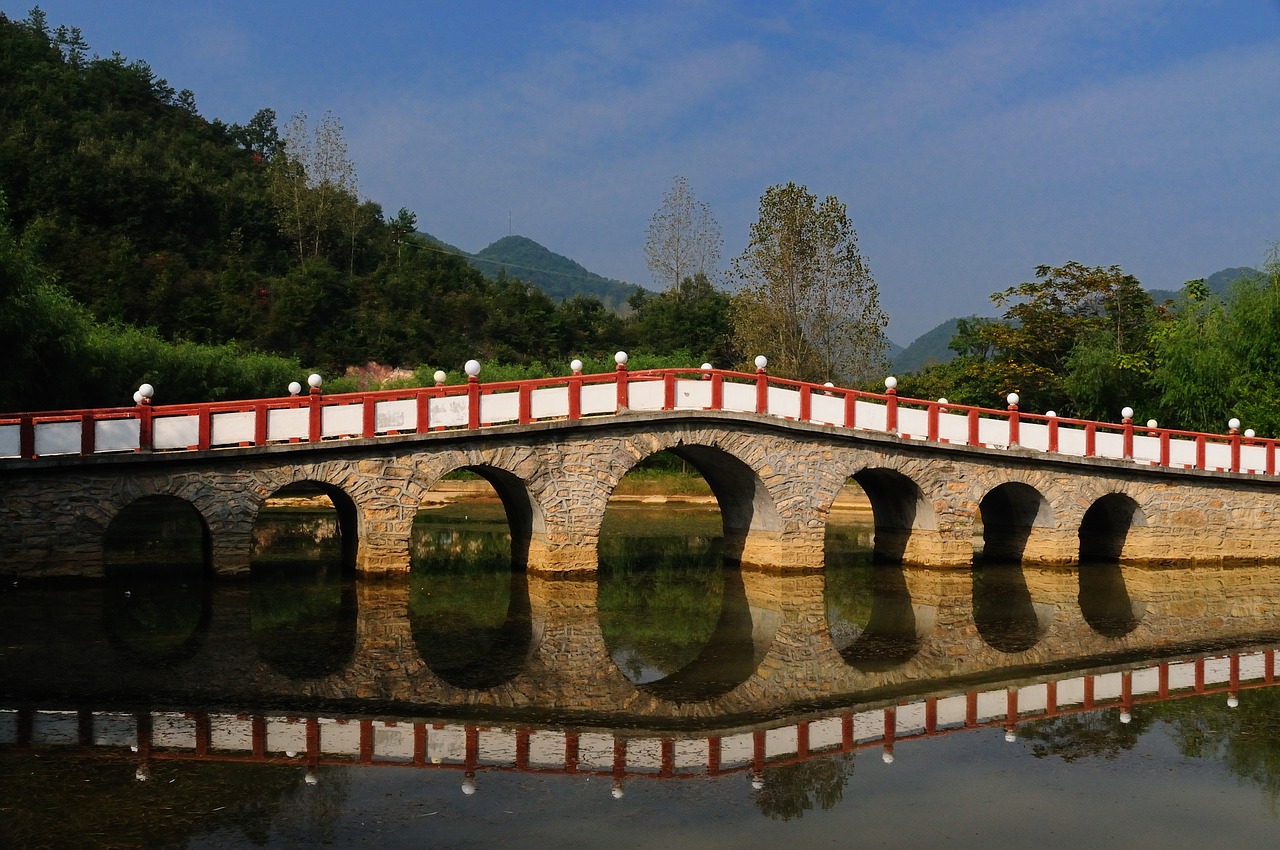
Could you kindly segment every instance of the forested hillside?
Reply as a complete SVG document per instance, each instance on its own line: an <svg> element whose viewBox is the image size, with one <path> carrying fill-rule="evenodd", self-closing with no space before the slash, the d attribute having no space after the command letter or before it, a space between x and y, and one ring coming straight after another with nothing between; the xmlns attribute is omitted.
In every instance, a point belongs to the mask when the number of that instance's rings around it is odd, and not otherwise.
<svg viewBox="0 0 1280 850"><path fill-rule="evenodd" d="M275 355L271 368L279 375L314 368L330 374L370 361L413 367L428 364L456 369L467 357L517 364L601 355L626 347L657 354L655 337L633 340L633 327L594 297L556 301L515 274L488 279L459 256L429 248L408 209L387 217L377 203L358 197L340 122L331 114L314 121L300 114L282 122L267 108L243 126L200 117L193 92L176 90L141 61L93 55L76 28L50 25L38 10L20 22L0 15L0 190L5 200L6 278L30 283L0 290L7 317L25 309L26 319L13 322L6 368L20 371L0 384L0 407L14 409L127 401L140 380L162 383L165 401L279 393L279 388L238 367L253 350ZM226 368L186 368L182 385L156 377L173 357L195 356ZM690 359L711 356L718 342L680 339ZM59 319L56 331L35 324ZM47 311L28 302L44 298Z"/></svg>

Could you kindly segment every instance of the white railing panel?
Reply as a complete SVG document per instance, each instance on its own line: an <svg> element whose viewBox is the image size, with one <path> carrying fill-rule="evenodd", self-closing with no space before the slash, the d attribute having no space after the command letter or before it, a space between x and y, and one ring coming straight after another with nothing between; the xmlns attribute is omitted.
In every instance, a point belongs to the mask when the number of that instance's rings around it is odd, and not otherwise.
<svg viewBox="0 0 1280 850"><path fill-rule="evenodd" d="M251 718L232 715L211 715L210 719L210 747L216 750L239 751L250 751L253 746L253 727Z"/></svg>
<svg viewBox="0 0 1280 850"><path fill-rule="evenodd" d="M688 770L696 768L704 768L708 765L710 753L708 741L704 739L683 739L675 741L673 746L674 766L677 770Z"/></svg>
<svg viewBox="0 0 1280 850"><path fill-rule="evenodd" d="M154 746L170 748L195 749L197 732L194 718L179 713L169 712L157 712L152 715L151 732L151 741ZM297 748L305 751L305 734L302 747Z"/></svg>
<svg viewBox="0 0 1280 850"><path fill-rule="evenodd" d="M1265 676L1267 652L1239 655L1239 673L1241 681L1246 681L1263 678Z"/></svg>
<svg viewBox="0 0 1280 850"><path fill-rule="evenodd" d="M939 438L944 441L962 445L967 444L968 436L968 418L966 414L948 413L939 413Z"/></svg>
<svg viewBox="0 0 1280 850"><path fill-rule="evenodd" d="M1048 448L1048 425L1040 422L1025 422L1020 422L1019 431L1019 442L1024 447L1038 451L1047 452Z"/></svg>
<svg viewBox="0 0 1280 850"><path fill-rule="evenodd" d="M361 435L363 431L363 403L322 406L321 411L321 438Z"/></svg>
<svg viewBox="0 0 1280 850"><path fill-rule="evenodd" d="M898 407L898 433L905 437L924 439L928 437L928 413L926 409Z"/></svg>
<svg viewBox="0 0 1280 850"><path fill-rule="evenodd" d="M1196 452L1194 440L1180 439L1170 439L1170 466L1177 468L1194 468L1196 461Z"/></svg>
<svg viewBox="0 0 1280 850"><path fill-rule="evenodd" d="M1230 657L1225 657L1205 659L1203 667L1204 671L1204 683L1209 684L1218 684L1230 681Z"/></svg>
<svg viewBox="0 0 1280 850"><path fill-rule="evenodd" d="M830 396L820 393L813 393L810 400L810 422L838 426L844 425L844 397Z"/></svg>
<svg viewBox="0 0 1280 850"><path fill-rule="evenodd" d="M1180 662L1168 664L1168 680L1170 689L1183 689L1195 687L1195 662Z"/></svg>
<svg viewBox="0 0 1280 850"><path fill-rule="evenodd" d="M965 724L968 714L968 704L966 695L954 695L939 699L936 703L936 719L939 726L952 726Z"/></svg>
<svg viewBox="0 0 1280 850"><path fill-rule="evenodd" d="M698 380L678 380L676 384L675 405L677 409L688 409L703 410L709 408L711 404L711 382Z"/></svg>
<svg viewBox="0 0 1280 850"><path fill-rule="evenodd" d="M1099 700L1113 700L1121 697L1123 683L1122 674L1118 672L1112 672L1094 676L1094 699Z"/></svg>
<svg viewBox="0 0 1280 850"><path fill-rule="evenodd" d="M464 396L447 396L428 400L428 419L430 427L445 427L466 426L469 420L468 413L468 398Z"/></svg>
<svg viewBox="0 0 1280 850"><path fill-rule="evenodd" d="M754 740L751 733L740 733L721 738L721 767L731 767L749 763L754 759Z"/></svg>
<svg viewBox="0 0 1280 850"><path fill-rule="evenodd" d="M604 384L591 384L582 386L580 413L584 415L615 413L617 409L617 385L612 383Z"/></svg>
<svg viewBox="0 0 1280 850"><path fill-rule="evenodd" d="M535 419L567 418L569 414L569 391L567 386L535 389L531 391L531 416Z"/></svg>
<svg viewBox="0 0 1280 850"><path fill-rule="evenodd" d="M767 411L771 416L796 420L800 419L800 391L795 389L769 386L767 390Z"/></svg>
<svg viewBox="0 0 1280 850"><path fill-rule="evenodd" d="M68 422L36 423L35 428L35 450L37 455L78 454L81 449L81 420Z"/></svg>
<svg viewBox="0 0 1280 850"><path fill-rule="evenodd" d="M1262 473L1266 468L1266 457L1265 446L1247 445L1241 447L1240 469L1245 472Z"/></svg>
<svg viewBox="0 0 1280 850"><path fill-rule="evenodd" d="M883 710L871 710L857 713L853 715L853 736L856 741L882 740L885 736L885 718Z"/></svg>
<svg viewBox="0 0 1280 850"><path fill-rule="evenodd" d="M134 715L114 712L93 712L92 718L93 746L122 747L136 745L137 739L136 719Z"/></svg>
<svg viewBox="0 0 1280 850"><path fill-rule="evenodd" d="M1046 711L1047 707L1048 689L1046 683L1039 683L1018 688L1017 699L1017 705L1019 712L1029 712L1040 713Z"/></svg>
<svg viewBox="0 0 1280 850"><path fill-rule="evenodd" d="M1058 435L1058 452L1062 454L1081 457L1085 456L1086 436L1083 428L1075 427L1059 426Z"/></svg>
<svg viewBox="0 0 1280 850"><path fill-rule="evenodd" d="M861 429L885 431L887 419L886 407L882 404L857 400L855 404L855 427Z"/></svg>
<svg viewBox="0 0 1280 850"><path fill-rule="evenodd" d="M1006 690L982 692L978 693L976 699L976 712L978 721L985 721L1001 717L1006 717L1008 712L1008 696Z"/></svg>
<svg viewBox="0 0 1280 850"><path fill-rule="evenodd" d="M726 382L722 383L722 409L727 411L750 412L755 412L756 406L756 394L757 390L755 384L748 384Z"/></svg>
<svg viewBox="0 0 1280 850"><path fill-rule="evenodd" d="M236 445L242 443L252 443L254 439L255 415L251 410L242 412L214 413L211 417L211 445Z"/></svg>
<svg viewBox="0 0 1280 850"><path fill-rule="evenodd" d="M1098 430L1095 435L1095 455L1099 457L1118 459L1123 459L1123 436L1120 432Z"/></svg>
<svg viewBox="0 0 1280 850"><path fill-rule="evenodd" d="M1231 458L1230 445L1223 443L1211 442L1206 444L1205 465L1208 470L1229 470L1231 465Z"/></svg>
<svg viewBox="0 0 1280 850"><path fill-rule="evenodd" d="M140 432L141 424L139 420L132 418L127 419L117 419L99 420L94 423L95 435L95 452L134 451L140 447Z"/></svg>
<svg viewBox="0 0 1280 850"><path fill-rule="evenodd" d="M306 407L295 408L273 409L267 411L267 441L283 441L293 439L304 440L309 438L310 410ZM251 424L250 436L244 439L253 440Z"/></svg>
<svg viewBox="0 0 1280 850"><path fill-rule="evenodd" d="M427 760L433 763L451 763L464 761L466 754L466 731L464 726L449 724L440 729L432 728L428 730L427 745Z"/></svg>
<svg viewBox="0 0 1280 850"><path fill-rule="evenodd" d="M1009 424L1007 420L983 417L979 419L978 440L982 445L992 447L1007 447L1009 442Z"/></svg>
<svg viewBox="0 0 1280 850"><path fill-rule="evenodd" d="M549 730L538 730L533 732L528 736L529 746L528 759L531 767L557 768L566 766L567 746L565 732Z"/></svg>
<svg viewBox="0 0 1280 850"><path fill-rule="evenodd" d="M798 752L799 742L798 727L793 725L765 730L765 758L771 758L791 755Z"/></svg>
<svg viewBox="0 0 1280 850"><path fill-rule="evenodd" d="M480 418L481 424L493 424L519 421L519 391L482 395L480 399Z"/></svg>
<svg viewBox="0 0 1280 850"><path fill-rule="evenodd" d="M612 767L614 756L614 736L603 733L585 732L579 734L578 749L578 765L588 768L599 769Z"/></svg>
<svg viewBox="0 0 1280 850"><path fill-rule="evenodd" d="M820 719L810 722L808 729L809 741L809 749L813 751L841 747L843 742L843 725L841 716ZM903 707L899 707L899 729L903 728L901 713Z"/></svg>
<svg viewBox="0 0 1280 850"><path fill-rule="evenodd" d="M20 436L20 426L17 424L0 425L0 457L18 457L21 451Z"/></svg>
<svg viewBox="0 0 1280 850"><path fill-rule="evenodd" d="M417 424L417 399L403 399L390 401L379 401L375 403L375 430L382 433L394 431L399 432L412 432L416 430Z"/></svg>
<svg viewBox="0 0 1280 850"><path fill-rule="evenodd" d="M927 713L927 705L923 702L915 702L910 704L898 706L896 710L895 725L897 734L922 732L926 729L928 720Z"/></svg>
<svg viewBox="0 0 1280 850"><path fill-rule="evenodd" d="M663 381L640 381L628 383L628 407L633 410L646 411L659 411L663 409L664 395Z"/></svg>
<svg viewBox="0 0 1280 850"><path fill-rule="evenodd" d="M1160 439L1156 437L1135 434L1134 441L1133 457L1136 462L1158 464L1160 459Z"/></svg>
<svg viewBox="0 0 1280 850"><path fill-rule="evenodd" d="M477 753L482 763L506 765L515 763L517 752L517 741L516 734L512 731L504 729L486 729L478 731Z"/></svg>
<svg viewBox="0 0 1280 850"><path fill-rule="evenodd" d="M1151 667L1133 672L1131 679L1132 692L1136 695L1154 693L1158 692L1160 685L1159 667Z"/></svg>
<svg viewBox="0 0 1280 850"><path fill-rule="evenodd" d="M197 447L199 440L199 415L158 417L152 420L152 444L154 449L184 449Z"/></svg>
<svg viewBox="0 0 1280 850"><path fill-rule="evenodd" d="M342 722L330 719L319 718L320 745L319 749L322 754L339 755L355 755L359 754L361 733L359 723Z"/></svg>

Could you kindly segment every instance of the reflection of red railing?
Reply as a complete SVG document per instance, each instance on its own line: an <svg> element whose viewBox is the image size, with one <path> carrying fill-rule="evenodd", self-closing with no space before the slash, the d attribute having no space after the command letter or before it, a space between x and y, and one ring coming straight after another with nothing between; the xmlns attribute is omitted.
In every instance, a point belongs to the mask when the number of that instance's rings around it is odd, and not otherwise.
<svg viewBox="0 0 1280 850"><path fill-rule="evenodd" d="M77 755L146 761L155 760L292 763L309 766L370 766L511 771L609 777L615 779L688 777L750 772L818 757L881 748L889 761L895 744L980 728L1003 728L1010 734L1021 724L1102 709L1120 709L1122 723L1135 706L1215 694L1228 695L1230 705L1244 691L1275 686L1276 649L1167 662L1117 672L1081 675L1029 685L962 692L860 711L848 710L829 716L765 728L698 736L589 732L564 729L363 719L335 720L315 716L270 719L263 715L225 715L248 726L238 747L215 748L213 728L218 715L195 711L180 716L190 721L185 740L176 745L171 734L158 745L154 726L175 714L143 712L132 714L134 737L98 746L95 725L110 713L86 710L75 713L75 730L63 729L55 744L40 739L34 726L41 715L67 716L71 713L18 709L10 742L20 750L51 747ZM322 745L322 725L356 729L350 749L335 753ZM378 752L376 731L397 728L410 730L411 743L399 751ZM534 736L552 736L562 757L553 765L547 763L547 752L532 753ZM441 759L429 749L438 735L452 735L460 745ZM691 743L699 747L699 762L679 758L678 748ZM486 749L482 737L504 735L501 755ZM298 730L287 741L271 740L281 727ZM586 753L588 736L609 739L595 742L595 753Z"/></svg>
<svg viewBox="0 0 1280 850"><path fill-rule="evenodd" d="M147 397L134 407L0 415L0 457L27 458L49 455L85 455L135 451L201 451L220 448L378 437L611 415L628 410L651 411L704 410L750 413L827 426L883 433L926 442L981 447L1018 447L1052 454L1129 460L1158 467L1276 474L1276 439L1259 439L1234 427L1225 435L1135 425L1130 416L1118 424L1021 412L1014 394L1004 410L898 397L892 379L883 394L770 377L762 368L753 373L708 369L663 369L632 371L620 364L615 372L507 382L480 383L474 376L461 385L327 395L315 390L304 396L200 404L152 405Z"/></svg>

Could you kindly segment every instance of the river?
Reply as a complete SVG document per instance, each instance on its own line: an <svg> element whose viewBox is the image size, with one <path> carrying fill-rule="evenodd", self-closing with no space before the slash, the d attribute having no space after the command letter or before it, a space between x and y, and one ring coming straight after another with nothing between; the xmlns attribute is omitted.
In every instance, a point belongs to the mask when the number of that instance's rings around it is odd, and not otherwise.
<svg viewBox="0 0 1280 850"><path fill-rule="evenodd" d="M555 581L513 570L505 516L496 499L450 501L418 515L407 575L354 579L332 512L298 507L268 510L256 528L252 578L212 581L201 534L181 512L138 515L113 527L104 582L4 583L0 610L0 845L16 847L667 847L1100 845L1272 847L1280 835L1280 692L1274 679L1280 627L1280 569L1229 565L1175 569L1097 563L1052 570L979 562L971 571L873 564L869 515L852 509L834 517L823 568L783 577L724 564L714 503L611 503L602 535L599 576Z"/></svg>

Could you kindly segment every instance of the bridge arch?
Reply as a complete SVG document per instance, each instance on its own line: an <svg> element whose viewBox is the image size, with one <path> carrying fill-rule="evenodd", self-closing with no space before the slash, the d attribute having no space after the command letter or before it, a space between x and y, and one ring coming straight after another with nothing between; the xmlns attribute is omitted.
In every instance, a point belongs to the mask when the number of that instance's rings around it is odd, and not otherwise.
<svg viewBox="0 0 1280 850"><path fill-rule="evenodd" d="M1031 549L1032 537L1037 529L1054 529L1056 525L1048 499L1036 488L1024 482L1012 481L994 486L980 501L978 509L983 531L982 560L988 562L1021 562Z"/></svg>
<svg viewBox="0 0 1280 850"><path fill-rule="evenodd" d="M776 446L749 433L732 435L721 431L698 432L684 427L615 439L607 470L595 479L596 494L589 499L590 510L583 515L581 528L597 540L607 501L625 474L646 458L663 450L687 462L705 479L721 511L724 559L732 563L768 567L780 565L821 567L821 538L808 529L801 516L785 517L779 507L780 497L770 489L767 479L779 459Z"/></svg>
<svg viewBox="0 0 1280 850"><path fill-rule="evenodd" d="M1078 532L1080 561L1119 561L1123 559L1128 538L1132 529L1147 527L1147 516L1135 499L1123 492L1111 492L1101 496L1092 503L1081 518Z"/></svg>

